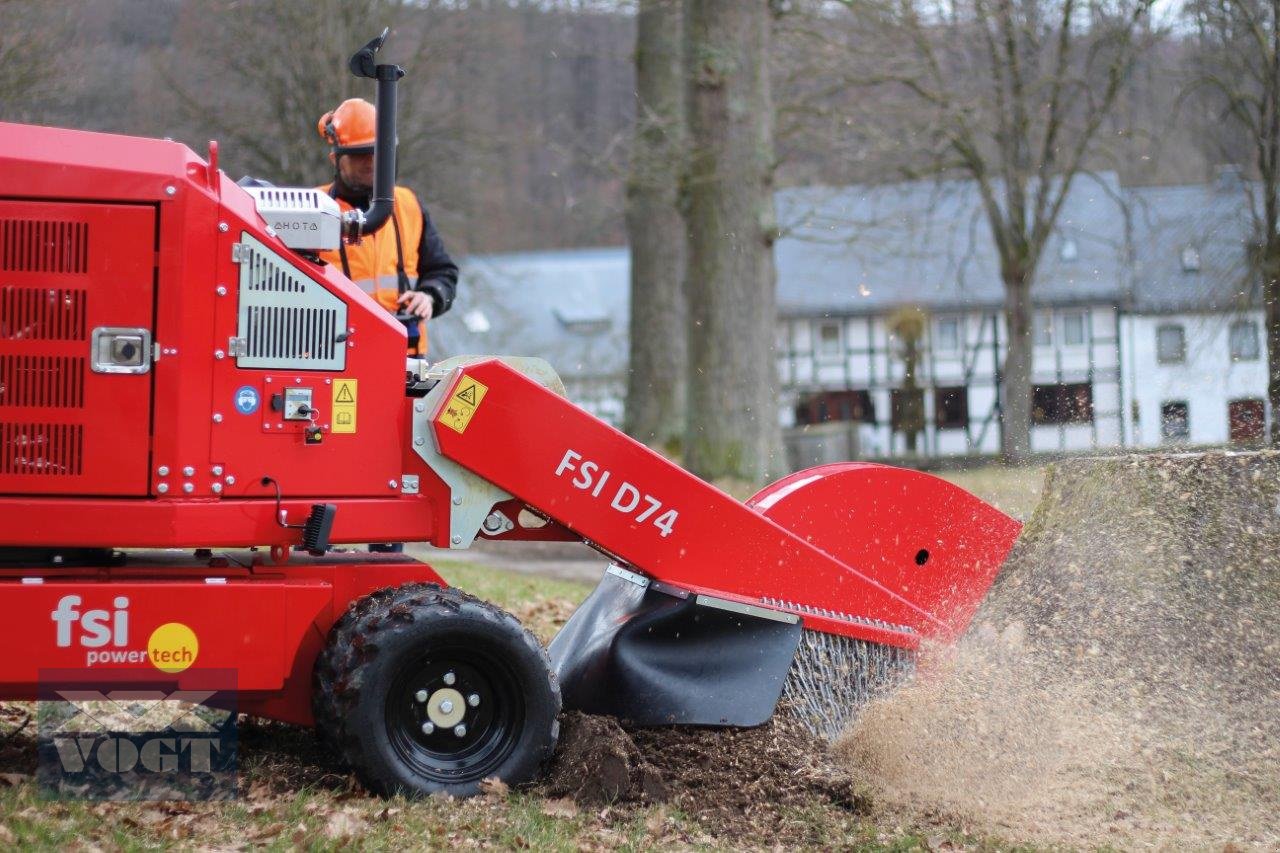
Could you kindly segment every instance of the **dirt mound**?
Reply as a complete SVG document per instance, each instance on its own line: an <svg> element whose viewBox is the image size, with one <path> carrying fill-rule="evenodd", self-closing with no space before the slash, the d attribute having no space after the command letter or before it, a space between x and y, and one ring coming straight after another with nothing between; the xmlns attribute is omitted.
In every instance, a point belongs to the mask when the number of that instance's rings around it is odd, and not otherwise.
<svg viewBox="0 0 1280 853"><path fill-rule="evenodd" d="M561 742L544 790L549 796L567 796L584 805L667 802L682 812L720 830L776 831L787 822L789 815L818 803L833 804L858 814L867 811L867 798L852 776L834 764L825 744L783 715L756 729L729 729L682 727L625 730L612 718L569 713L562 720Z"/></svg>
<svg viewBox="0 0 1280 853"><path fill-rule="evenodd" d="M1280 454L1267 452L1138 456L1061 462L1051 468L1041 500L969 635L956 649L941 653L914 684L867 710L837 750L884 799L908 810L941 812L981 831L1045 840L1129 846L1207 846L1231 841L1271 845L1280 843L1274 816L1280 808L1280 519Z"/></svg>
<svg viewBox="0 0 1280 853"><path fill-rule="evenodd" d="M640 752L635 743L614 718L571 712L562 717L559 743L546 786L548 794L558 797L568 796L583 806L642 801L660 802L666 799L668 793L661 774Z"/></svg>

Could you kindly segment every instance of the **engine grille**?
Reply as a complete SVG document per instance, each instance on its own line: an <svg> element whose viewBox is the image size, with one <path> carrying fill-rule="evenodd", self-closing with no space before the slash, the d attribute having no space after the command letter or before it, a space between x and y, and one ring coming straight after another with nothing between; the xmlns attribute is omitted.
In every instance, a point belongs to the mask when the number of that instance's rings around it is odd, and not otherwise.
<svg viewBox="0 0 1280 853"><path fill-rule="evenodd" d="M0 290L0 339L13 340L43 340L72 341L83 340L86 336L87 293L84 289L42 288L3 286Z"/></svg>
<svg viewBox="0 0 1280 853"><path fill-rule="evenodd" d="M22 219L0 219L0 272L41 272L65 274L84 274L88 266L88 224L83 222Z"/></svg>
<svg viewBox="0 0 1280 853"><path fill-rule="evenodd" d="M0 422L0 475L28 475L77 476L82 473L84 432L81 424L20 423Z"/></svg>
<svg viewBox="0 0 1280 853"><path fill-rule="evenodd" d="M78 408L84 405L86 358L76 356L0 355L0 406Z"/></svg>
<svg viewBox="0 0 1280 853"><path fill-rule="evenodd" d="M337 338L346 329L347 307L343 301L320 286L246 232L242 236L237 255L240 265L238 336L244 343L237 357L237 366L245 368L340 370L345 369L346 345Z"/></svg>

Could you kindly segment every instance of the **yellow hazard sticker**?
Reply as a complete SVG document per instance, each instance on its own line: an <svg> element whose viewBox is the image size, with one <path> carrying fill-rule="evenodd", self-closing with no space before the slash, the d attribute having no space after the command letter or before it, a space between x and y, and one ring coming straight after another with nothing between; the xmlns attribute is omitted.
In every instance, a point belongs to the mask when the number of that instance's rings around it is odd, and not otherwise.
<svg viewBox="0 0 1280 853"><path fill-rule="evenodd" d="M357 429L356 411L357 407L357 379L336 379L333 384L332 399L332 420L331 431L336 434L341 433L355 434Z"/></svg>
<svg viewBox="0 0 1280 853"><path fill-rule="evenodd" d="M463 435L488 390L486 385L464 374L455 389L453 394L446 402L436 421Z"/></svg>

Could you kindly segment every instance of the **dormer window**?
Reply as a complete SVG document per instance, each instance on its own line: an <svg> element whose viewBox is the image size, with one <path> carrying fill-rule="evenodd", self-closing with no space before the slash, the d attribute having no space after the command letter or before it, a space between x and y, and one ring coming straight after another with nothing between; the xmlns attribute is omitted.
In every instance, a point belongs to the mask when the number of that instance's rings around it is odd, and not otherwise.
<svg viewBox="0 0 1280 853"><path fill-rule="evenodd" d="M570 332L586 335L594 335L608 332L612 326L612 320L601 306L584 306L572 308L565 308L561 307L554 309L554 314L564 328Z"/></svg>
<svg viewBox="0 0 1280 853"><path fill-rule="evenodd" d="M1181 265L1184 272L1190 273L1199 272L1201 269L1201 257L1198 248L1191 245L1182 247L1181 256Z"/></svg>

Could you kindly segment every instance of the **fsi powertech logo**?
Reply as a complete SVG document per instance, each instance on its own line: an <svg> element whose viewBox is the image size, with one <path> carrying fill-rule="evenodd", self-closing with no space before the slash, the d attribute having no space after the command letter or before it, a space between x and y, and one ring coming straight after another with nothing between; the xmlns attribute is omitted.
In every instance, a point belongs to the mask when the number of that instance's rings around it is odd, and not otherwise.
<svg viewBox="0 0 1280 853"><path fill-rule="evenodd" d="M85 650L84 667L151 664L165 673L179 673L191 667L196 661L199 651L198 637L190 627L180 622L168 622L157 627L148 634L145 645L140 646L132 636L128 596L114 596L111 609L86 607L81 596L72 594L62 597L50 615L55 627L55 643L58 648L80 647Z"/></svg>
<svg viewBox="0 0 1280 853"><path fill-rule="evenodd" d="M158 682L156 669L120 669L42 670L40 674L37 777L43 796L51 798L122 800L228 799L236 793L237 743L234 671L190 669L183 674L181 689L175 684Z"/></svg>

